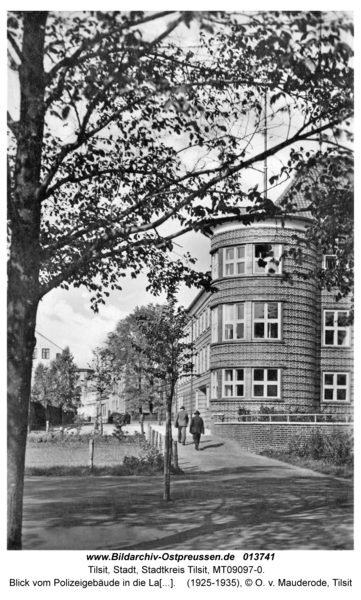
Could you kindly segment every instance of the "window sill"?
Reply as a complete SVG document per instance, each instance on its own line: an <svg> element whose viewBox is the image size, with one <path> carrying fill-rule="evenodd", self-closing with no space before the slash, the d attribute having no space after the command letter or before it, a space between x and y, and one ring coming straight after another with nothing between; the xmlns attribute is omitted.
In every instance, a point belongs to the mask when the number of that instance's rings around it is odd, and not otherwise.
<svg viewBox="0 0 361 600"><path fill-rule="evenodd" d="M349 350L351 349L351 345L346 346L344 345L340 346L332 345L321 345L322 350L323 349L327 349L336 350L334 349L341 350Z"/></svg>
<svg viewBox="0 0 361 600"><path fill-rule="evenodd" d="M334 405L340 405L342 406L351 404L350 400L321 400L321 404L323 405L327 404Z"/></svg>

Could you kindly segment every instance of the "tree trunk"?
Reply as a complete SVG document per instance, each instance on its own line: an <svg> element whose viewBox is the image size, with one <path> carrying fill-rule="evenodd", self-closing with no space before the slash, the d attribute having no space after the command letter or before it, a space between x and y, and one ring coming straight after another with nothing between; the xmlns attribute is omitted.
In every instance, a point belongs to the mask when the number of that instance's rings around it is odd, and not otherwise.
<svg viewBox="0 0 361 600"><path fill-rule="evenodd" d="M29 404L31 386L32 356L36 344L35 331L37 303L27 299L25 292L22 299L13 294L13 282L9 282L9 305L8 322L9 332L8 341L9 345L8 352L8 485L8 549L21 549L21 540L25 454L28 424Z"/></svg>
<svg viewBox="0 0 361 600"><path fill-rule="evenodd" d="M14 176L9 191L9 218L11 222L11 242L8 269L8 549L21 549L21 539L25 453L27 435L33 352L36 344L35 333L36 318L39 299L39 268L41 200L38 194L41 169L41 158L44 122L44 96L45 82L43 64L44 38L47 12L24 12L23 46L22 52L26 59L22 61L19 71L20 83L20 115L17 131L17 148L15 160Z"/></svg>
<svg viewBox="0 0 361 600"><path fill-rule="evenodd" d="M172 445L172 434L171 413L172 399L167 397L166 408L166 417L165 440L164 465L164 500L170 501L170 475L171 467Z"/></svg>

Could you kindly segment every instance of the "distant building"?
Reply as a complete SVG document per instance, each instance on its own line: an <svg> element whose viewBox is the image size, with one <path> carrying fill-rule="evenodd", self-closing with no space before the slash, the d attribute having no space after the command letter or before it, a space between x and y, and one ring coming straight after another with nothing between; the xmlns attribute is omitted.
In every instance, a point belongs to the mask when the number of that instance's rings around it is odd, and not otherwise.
<svg viewBox="0 0 361 600"><path fill-rule="evenodd" d="M46 337L42 334L36 331L36 346L33 353L33 372L39 364L49 365L51 360L54 360L62 354L63 350L60 346Z"/></svg>

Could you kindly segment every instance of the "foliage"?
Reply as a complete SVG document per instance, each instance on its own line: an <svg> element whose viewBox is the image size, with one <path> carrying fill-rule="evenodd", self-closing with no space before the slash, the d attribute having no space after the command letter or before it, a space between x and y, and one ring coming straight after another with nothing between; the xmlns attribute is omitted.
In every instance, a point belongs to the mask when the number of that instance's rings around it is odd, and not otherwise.
<svg viewBox="0 0 361 600"><path fill-rule="evenodd" d="M309 436L301 435L295 436L289 441L288 453L301 457L309 457L315 460L324 460L338 466L346 465L353 466L353 436L345 432L335 430L331 436L323 433L321 429L318 429Z"/></svg>
<svg viewBox="0 0 361 600"><path fill-rule="evenodd" d="M128 407L141 409L145 402L149 402L156 408L163 405L163 399L170 390L170 385L174 385L178 378L192 367L191 358L191 345L185 343L183 338L188 321L188 317L182 309L174 309L174 303L162 306L150 304L146 306L136 307L132 313L117 324L115 332L109 334L104 351L111 360L113 371L124 383L124 396Z"/></svg>
<svg viewBox="0 0 361 600"><path fill-rule="evenodd" d="M249 218L262 218L275 210L270 201L264 201L261 189L247 187L241 174L263 160L291 147L290 159L270 179L272 187L305 160L300 146L323 132L324 151L337 157L345 151L329 132L339 140L350 133L346 123L352 115L352 50L348 42L352 34L352 22L347 14L328 15L318 12L285 11L248 14L180 12L157 13L127 12L43 13L45 37L43 52L45 73L35 74L43 79L44 111L37 117L42 122L40 170L33 192L41 204L40 259L40 298L56 286L84 285L93 292L92 301L95 308L104 301L107 288L119 289L119 278L128 267L135 278L144 264L148 269L150 284L155 293L177 281L202 284L207 280L192 269L192 259L174 260L164 253L172 248L172 240L183 231L208 229L210 217L239 213L239 200L250 199ZM10 222L17 216L25 219L14 157L30 134L25 122L10 118ZM35 36L37 13L13 13L9 17L10 60L13 71L21 73L23 36ZM284 127L284 138L263 152L255 142L264 129L263 104L267 92L269 127ZM185 43L185 26L196 37L198 45ZM177 29L184 42L176 43L170 34ZM177 223L166 231L163 224L176 218ZM152 35L147 23L153 24L158 33Z"/></svg>
<svg viewBox="0 0 361 600"><path fill-rule="evenodd" d="M79 435L85 423L85 420L83 416L78 414L77 413L74 417L74 427L76 430L78 435Z"/></svg>
<svg viewBox="0 0 361 600"><path fill-rule="evenodd" d="M336 293L336 300L353 292L354 280L354 165L352 154L346 151L336 158L330 153L318 153L310 158L306 158L303 152L303 159L298 164L296 181L280 203L283 209L290 212L313 217L307 228L305 237L294 236L297 244L284 253L284 257L288 255L294 257L296 265L302 266L304 248L311 245L316 245L318 251L334 257L332 262L328 267L319 265L316 270L306 275L295 268L293 275L316 279L320 287ZM297 207L297 198L300 193L303 197L303 208ZM293 273L285 273L285 278L292 278Z"/></svg>
<svg viewBox="0 0 361 600"><path fill-rule="evenodd" d="M122 415L118 415L114 417L113 416L114 431L113 429L112 436L118 440L118 441L123 442L126 437L126 436L123 430L124 424L125 426L124 420L124 416Z"/></svg>
<svg viewBox="0 0 361 600"><path fill-rule="evenodd" d="M60 355L46 366L40 363L35 370L33 383L31 393L31 400L40 402L45 406L48 404L56 406L67 407L77 407L78 383L78 377L73 355L71 354L70 350L67 346Z"/></svg>
<svg viewBox="0 0 361 600"><path fill-rule="evenodd" d="M112 388L113 381L112 364L109 355L101 348L97 347L92 353L94 357L89 365L91 372L87 379L87 383L89 390L95 392L97 401L97 413L95 421L95 429L97 429L100 421L100 433L103 434L103 425L101 403L105 396L109 394Z"/></svg>
<svg viewBox="0 0 361 600"><path fill-rule="evenodd" d="M145 348L148 343L141 331L139 325L139 320L158 308L150 306L136 307L133 312L124 319L118 322L115 331L109 334L106 343L104 350L110 358L115 377L121 382L126 405L129 410L136 410L142 413L143 405L148 404L156 407L162 403L162 394L157 381L149 368L149 360L146 355Z"/></svg>

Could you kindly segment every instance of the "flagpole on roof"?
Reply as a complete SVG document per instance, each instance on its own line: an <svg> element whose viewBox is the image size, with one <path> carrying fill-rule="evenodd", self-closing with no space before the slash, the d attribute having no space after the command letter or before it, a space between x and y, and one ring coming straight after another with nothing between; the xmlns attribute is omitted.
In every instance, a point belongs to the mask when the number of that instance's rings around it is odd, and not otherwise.
<svg viewBox="0 0 361 600"><path fill-rule="evenodd" d="M267 89L265 89L264 104L264 148L265 154L267 151ZM264 197L266 200L267 194L267 178L268 180L267 173L267 157L265 157L264 162Z"/></svg>

